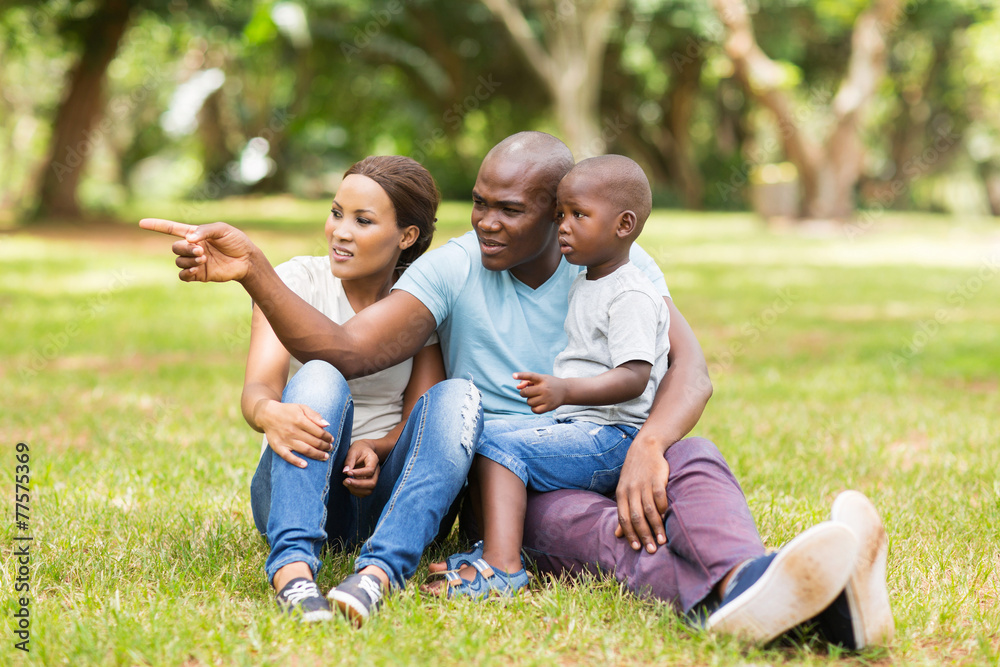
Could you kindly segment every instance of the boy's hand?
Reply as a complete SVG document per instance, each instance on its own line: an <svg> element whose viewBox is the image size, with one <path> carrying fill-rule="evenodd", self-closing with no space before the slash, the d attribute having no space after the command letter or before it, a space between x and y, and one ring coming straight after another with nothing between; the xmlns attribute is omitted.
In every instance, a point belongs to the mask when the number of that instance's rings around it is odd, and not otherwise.
<svg viewBox="0 0 1000 667"><path fill-rule="evenodd" d="M568 388L568 383L563 379L548 375L530 372L519 372L513 374L514 379L522 381L515 387L520 391L520 395L525 398L534 413L539 414L551 411L566 403Z"/></svg>
<svg viewBox="0 0 1000 667"><path fill-rule="evenodd" d="M371 494L375 488L378 478L380 468L378 456L373 447L374 441L367 439L362 439L354 442L348 450L345 460L345 466L342 471L346 478L343 483L352 495L363 498Z"/></svg>

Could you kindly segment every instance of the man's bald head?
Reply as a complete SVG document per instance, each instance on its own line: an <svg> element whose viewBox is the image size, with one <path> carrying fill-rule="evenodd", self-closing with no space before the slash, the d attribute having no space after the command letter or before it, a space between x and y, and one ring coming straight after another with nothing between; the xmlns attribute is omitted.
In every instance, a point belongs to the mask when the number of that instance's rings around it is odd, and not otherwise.
<svg viewBox="0 0 1000 667"><path fill-rule="evenodd" d="M604 155L583 160L572 168L570 173L576 178L586 178L588 183L599 189L599 195L610 203L619 211L631 210L636 214L636 234L640 231L652 209L652 197L650 185L642 168L634 161L627 157L619 155Z"/></svg>
<svg viewBox="0 0 1000 667"><path fill-rule="evenodd" d="M500 160L509 165L518 165L524 172L531 175L535 188L546 191L554 198L559 181L574 167L574 161L571 151L561 140L547 133L535 131L525 131L509 136L497 144L489 151L484 159L483 164L495 160Z"/></svg>

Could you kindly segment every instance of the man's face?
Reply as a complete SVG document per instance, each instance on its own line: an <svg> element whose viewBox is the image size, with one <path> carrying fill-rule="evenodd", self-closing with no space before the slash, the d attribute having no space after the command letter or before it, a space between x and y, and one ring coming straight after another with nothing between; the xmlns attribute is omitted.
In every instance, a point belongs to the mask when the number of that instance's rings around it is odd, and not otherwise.
<svg viewBox="0 0 1000 667"><path fill-rule="evenodd" d="M495 271L515 269L529 263L555 244L556 228L554 221L554 197L546 189L543 177L525 161L488 157L480 168L473 192L472 224L479 240L483 268Z"/></svg>

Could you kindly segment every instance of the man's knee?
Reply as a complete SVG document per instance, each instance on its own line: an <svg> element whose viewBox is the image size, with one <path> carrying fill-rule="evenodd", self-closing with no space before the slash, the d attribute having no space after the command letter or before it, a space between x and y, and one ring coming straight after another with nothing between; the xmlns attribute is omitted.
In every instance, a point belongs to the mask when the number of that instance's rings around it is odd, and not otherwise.
<svg viewBox="0 0 1000 667"><path fill-rule="evenodd" d="M667 450L665 457L671 468L672 473L682 467L693 464L705 464L729 468L720 450L710 440L700 437L690 437L678 441Z"/></svg>

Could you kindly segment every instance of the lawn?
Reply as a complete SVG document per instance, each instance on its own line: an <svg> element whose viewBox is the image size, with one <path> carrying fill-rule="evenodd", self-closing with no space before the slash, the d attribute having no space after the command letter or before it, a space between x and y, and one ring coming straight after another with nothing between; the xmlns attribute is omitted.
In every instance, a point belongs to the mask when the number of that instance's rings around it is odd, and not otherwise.
<svg viewBox="0 0 1000 667"><path fill-rule="evenodd" d="M695 432L716 441L740 479L766 545L777 546L824 517L839 490L857 487L881 509L890 538L889 587L898 630L893 644L854 656L819 644L755 647L689 630L662 604L636 599L609 580L542 582L533 593L505 605L452 604L423 596L413 586L391 599L376 620L357 632L341 620L305 628L278 615L262 572L267 549L252 525L248 489L260 442L240 416L239 399L249 328L249 300L238 285L189 285L177 281L168 238L124 226L0 235L0 439L4 452L0 494L8 505L0 533L3 589L0 664L301 665L338 663L629 664L1000 664L1000 389L1000 223L914 216L865 218L848 228L766 229L751 216L657 212L647 225L641 242L662 265L676 302L696 331L708 358L716 392ZM151 206L125 215L183 215L188 222L226 219L246 227L274 262L323 251L321 229L327 203L278 200ZM18 555L30 543L30 654L16 649ZM16 527L14 499L18 441L29 446L30 496L27 530ZM468 229L468 205L451 202L440 212L438 243ZM350 570L352 554L330 553L319 580L324 590Z"/></svg>

